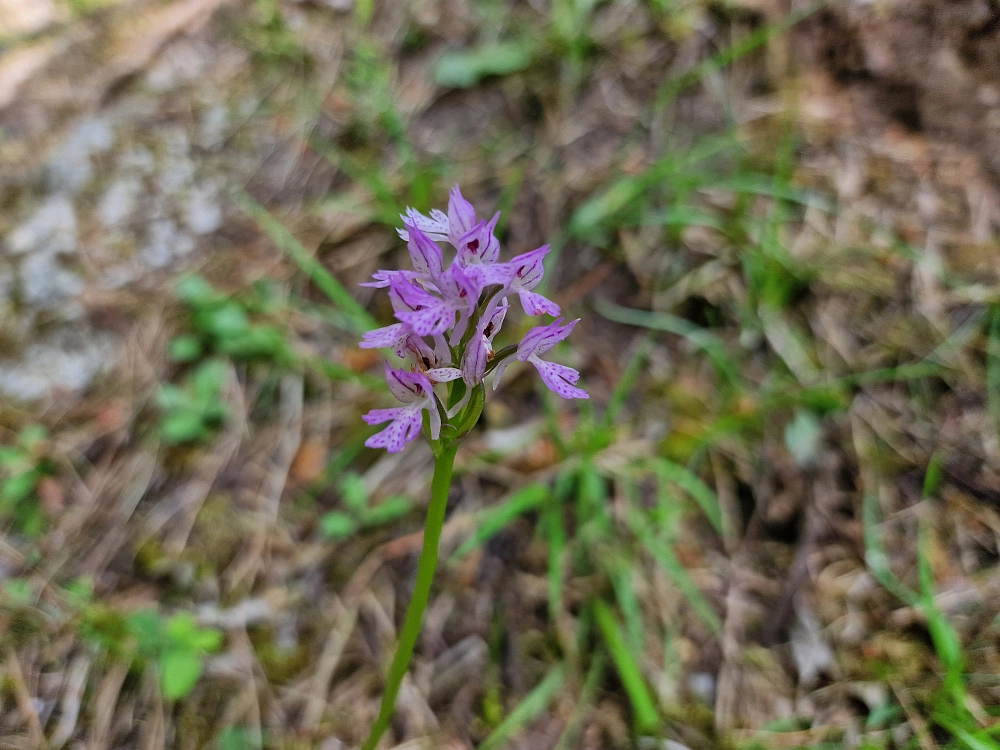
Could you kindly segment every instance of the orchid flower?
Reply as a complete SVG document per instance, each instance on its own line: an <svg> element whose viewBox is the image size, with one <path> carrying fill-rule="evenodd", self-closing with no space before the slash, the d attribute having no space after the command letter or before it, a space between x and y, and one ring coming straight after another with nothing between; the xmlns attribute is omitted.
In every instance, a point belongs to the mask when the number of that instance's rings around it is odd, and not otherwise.
<svg viewBox="0 0 1000 750"><path fill-rule="evenodd" d="M375 410L364 417L371 424L392 423L366 443L371 447L384 447L394 452L419 435L423 409L428 411L429 439L438 441L441 434L441 415L466 415L458 419L465 431L479 418L467 410L482 408L482 402L470 399L491 368L497 368L496 386L514 348L503 351L499 362L492 346L509 310L508 295L517 295L526 314L559 315L560 306L535 291L544 276L544 259L551 249L548 244L500 263L500 243L495 234L499 213L488 220L480 219L456 185L450 192L447 212L433 209L428 216L410 208L402 218L404 226L398 233L406 240L413 270L377 271L365 286L387 288L397 323L364 333L361 348L390 348L400 357L413 359L413 371L386 369L391 392L406 406ZM560 321L530 330L516 350L517 359L535 364L546 386L566 398L587 398L587 394L576 385L580 374L568 367L539 359L540 355L568 336L576 321L562 326ZM448 385L448 394L435 394L435 386L462 378L461 392ZM456 249L449 266L438 242L446 241Z"/></svg>
<svg viewBox="0 0 1000 750"><path fill-rule="evenodd" d="M399 357L413 358L410 370L385 366L386 380L400 406L372 410L363 417L369 425L389 424L366 441L365 446L399 452L425 429L434 457L434 473L415 585L400 634L378 716L361 750L374 750L391 722L393 709L418 638L435 571L455 457L462 438L476 425L482 413L485 397L484 377L495 367L495 389L511 356L534 365L546 386L564 398L589 398L577 384L581 375L574 369L539 357L569 336L578 320L562 325L562 319L530 329L519 344L495 351L492 345L509 311L508 295L517 294L527 315L559 315L560 306L535 291L544 276L544 259L550 249L548 245L499 263L500 243L495 234L499 213L488 220L480 219L457 185L450 192L447 212L432 209L429 216L408 208L398 235L407 242L413 270L376 272L366 286L387 289L397 322L365 333L361 348L391 348ZM439 243L446 240L457 251L448 266Z"/></svg>
<svg viewBox="0 0 1000 750"><path fill-rule="evenodd" d="M461 377L461 372L454 368L432 369L424 373L391 368L386 362L386 379L390 390L397 399L406 405L399 407L372 410L362 418L370 425L380 424L389 421L391 425L366 440L367 447L383 447L392 453L400 451L419 434L422 424L422 410L427 409L429 416L429 431L432 439L436 440L440 434L441 418L436 405L432 382L445 382Z"/></svg>

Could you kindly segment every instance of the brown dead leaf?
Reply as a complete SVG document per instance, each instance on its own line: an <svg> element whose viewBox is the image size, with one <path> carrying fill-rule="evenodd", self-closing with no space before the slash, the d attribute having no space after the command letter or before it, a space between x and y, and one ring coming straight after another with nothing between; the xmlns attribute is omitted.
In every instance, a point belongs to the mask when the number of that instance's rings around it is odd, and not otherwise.
<svg viewBox="0 0 1000 750"><path fill-rule="evenodd" d="M342 352L341 356L345 365L354 372L362 372L366 371L375 365L379 360L379 355L377 351L369 349L347 349Z"/></svg>
<svg viewBox="0 0 1000 750"><path fill-rule="evenodd" d="M304 441L300 446L293 460L290 471L291 477L297 482L304 484L309 484L321 476L325 467L327 458L327 441L316 438L311 438Z"/></svg>
<svg viewBox="0 0 1000 750"><path fill-rule="evenodd" d="M24 85L44 69L65 48L65 44L55 40L48 40L17 49L7 54L0 62L0 111L13 103L17 95Z"/></svg>
<svg viewBox="0 0 1000 750"><path fill-rule="evenodd" d="M534 472L554 465L558 459L557 451L551 440L544 438L533 443L513 466L516 470L526 472Z"/></svg>

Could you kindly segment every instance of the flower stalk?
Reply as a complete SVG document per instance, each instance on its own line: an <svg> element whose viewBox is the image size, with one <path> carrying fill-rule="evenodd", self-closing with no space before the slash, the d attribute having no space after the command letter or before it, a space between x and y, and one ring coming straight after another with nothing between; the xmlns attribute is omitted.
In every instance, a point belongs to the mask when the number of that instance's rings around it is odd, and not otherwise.
<svg viewBox="0 0 1000 750"><path fill-rule="evenodd" d="M399 691L409 667L417 640L422 628L423 617L428 603L438 559L438 548L443 527L455 457L458 449L458 440L441 447L435 456L434 469L431 488L431 499L426 516L422 548L419 559L415 585L412 597L406 612L396 651L391 664L378 716L361 750L374 750L389 725Z"/></svg>

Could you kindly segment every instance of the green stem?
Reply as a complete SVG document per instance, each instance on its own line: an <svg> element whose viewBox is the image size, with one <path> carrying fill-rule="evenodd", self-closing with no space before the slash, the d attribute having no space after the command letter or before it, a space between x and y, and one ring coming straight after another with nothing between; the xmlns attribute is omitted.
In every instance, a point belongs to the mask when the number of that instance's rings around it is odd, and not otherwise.
<svg viewBox="0 0 1000 750"><path fill-rule="evenodd" d="M444 521L455 457L458 447L457 442L446 446L436 455L431 490L431 498L426 517L422 550L420 555L414 592L406 613L397 649L392 662L378 717L362 750L374 750L389 725L400 688L408 669L421 628L438 560L438 548Z"/></svg>

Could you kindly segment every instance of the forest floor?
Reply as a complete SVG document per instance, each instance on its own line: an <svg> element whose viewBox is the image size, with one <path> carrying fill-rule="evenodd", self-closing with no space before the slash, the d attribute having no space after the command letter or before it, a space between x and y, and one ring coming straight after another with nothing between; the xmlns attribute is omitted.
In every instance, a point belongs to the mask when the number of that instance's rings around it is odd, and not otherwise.
<svg viewBox="0 0 1000 750"><path fill-rule="evenodd" d="M415 572L432 459L422 444L392 456L364 448L364 411L387 403L379 356L356 347L365 326L392 319L386 300L359 286L375 269L404 267L398 213L441 206L456 181L481 214L503 211L498 231L506 256L553 243L546 290L580 326L555 357L580 369L590 402L561 402L514 368L460 453L427 621L384 748L648 749L775 748L1000 748L1000 6L990 0L845 0L814 4L790 0L412 0L0 0L0 748L356 748L372 723ZM514 342L525 322L514 318L501 335Z"/></svg>

